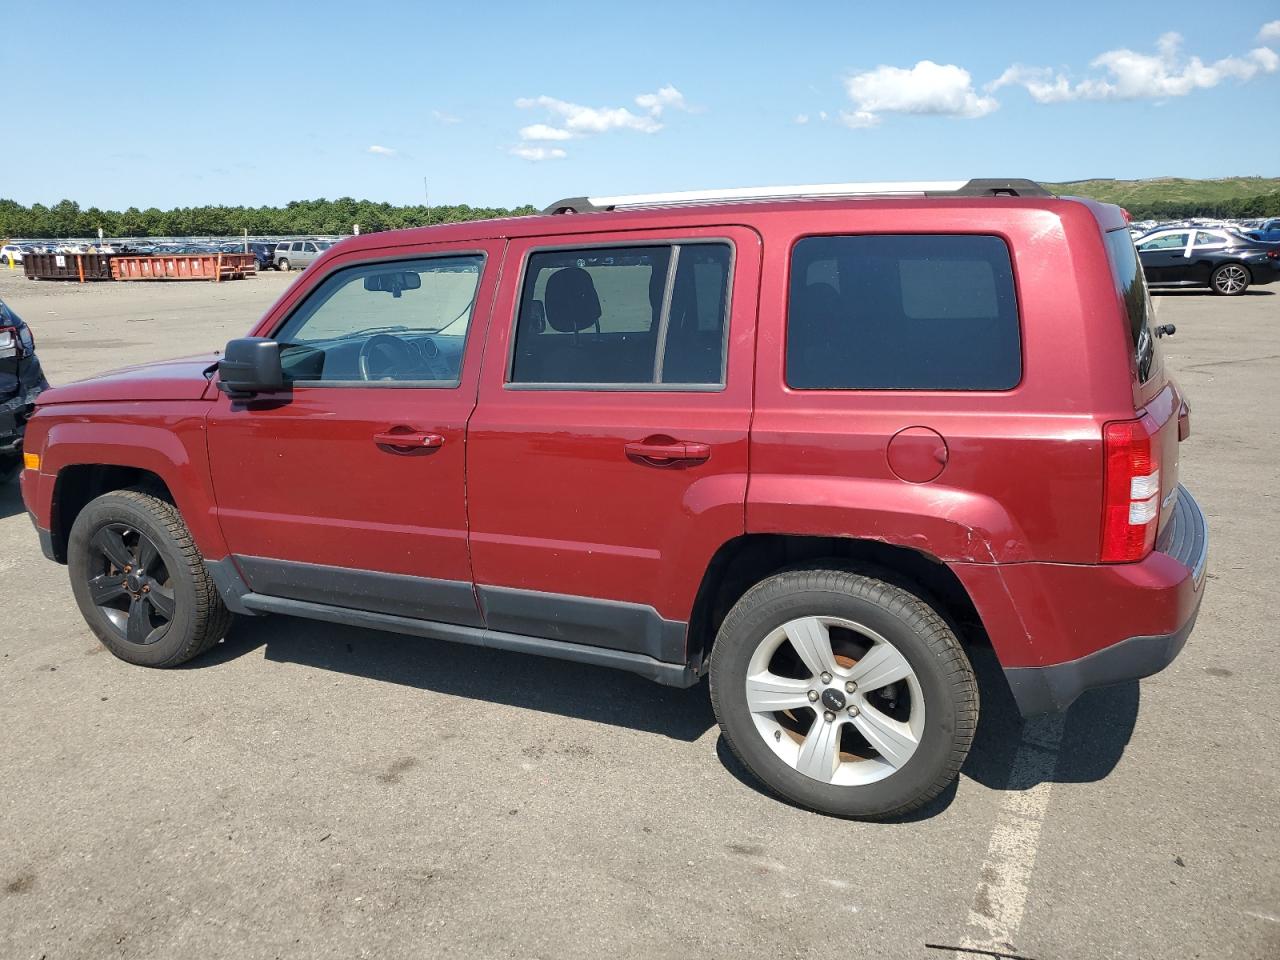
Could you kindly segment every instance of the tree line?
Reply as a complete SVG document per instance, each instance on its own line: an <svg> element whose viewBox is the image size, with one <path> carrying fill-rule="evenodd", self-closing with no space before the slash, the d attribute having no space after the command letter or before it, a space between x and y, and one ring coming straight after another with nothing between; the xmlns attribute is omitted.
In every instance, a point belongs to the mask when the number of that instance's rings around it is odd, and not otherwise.
<svg viewBox="0 0 1280 960"><path fill-rule="evenodd" d="M254 207L214 205L168 209L130 207L123 211L102 210L96 207L81 208L78 203L65 199L49 207L38 203L26 207L12 200L0 199L0 238L48 239L96 236L100 227L106 237L199 236L272 235L334 235L350 233L356 223L364 233L403 228L537 213L531 204L510 209L496 207L396 205L344 197L334 200L321 199L290 202L282 207ZM1280 216L1280 191L1254 196L1220 200L1136 200L1122 204L1136 220L1170 220L1191 217L1244 218Z"/></svg>
<svg viewBox="0 0 1280 960"><path fill-rule="evenodd" d="M1231 219L1242 219L1280 216L1280 191L1261 195L1218 200L1137 200L1119 203L1137 220L1173 220L1196 217Z"/></svg>
<svg viewBox="0 0 1280 960"><path fill-rule="evenodd" d="M0 238L49 239L72 237L96 237L100 228L106 237L196 236L269 235L333 235L350 233L357 223L362 233L497 217L536 213L530 204L515 208L421 205L402 206L343 197L335 200L320 199L291 202L282 207L254 207L214 205L168 209L130 207L123 211L103 210L96 207L81 208L78 203L65 199L49 207L38 203L26 207L10 199L0 199Z"/></svg>

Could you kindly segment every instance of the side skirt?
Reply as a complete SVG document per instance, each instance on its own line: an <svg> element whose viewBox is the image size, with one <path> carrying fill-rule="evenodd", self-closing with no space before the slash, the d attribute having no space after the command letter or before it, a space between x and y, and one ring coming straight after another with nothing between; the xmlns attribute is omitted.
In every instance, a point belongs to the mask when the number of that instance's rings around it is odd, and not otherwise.
<svg viewBox="0 0 1280 960"><path fill-rule="evenodd" d="M253 613L277 613L354 626L536 655L613 668L637 674L662 684L677 687L691 687L699 681L699 674L690 665L665 662L640 654L564 641L517 635L479 627L471 627L382 613L370 612L312 602L249 593L237 598L242 606Z"/></svg>

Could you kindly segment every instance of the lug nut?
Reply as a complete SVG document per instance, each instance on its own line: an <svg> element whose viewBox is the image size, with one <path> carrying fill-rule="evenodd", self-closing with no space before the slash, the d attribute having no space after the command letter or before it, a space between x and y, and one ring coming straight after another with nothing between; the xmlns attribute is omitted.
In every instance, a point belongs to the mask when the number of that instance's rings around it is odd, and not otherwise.
<svg viewBox="0 0 1280 960"><path fill-rule="evenodd" d="M832 680L832 675L827 672L822 672L820 676L821 679L824 684L829 684Z"/></svg>
<svg viewBox="0 0 1280 960"><path fill-rule="evenodd" d="M848 714L850 718L855 718L859 715L859 711L858 707L854 706L850 706L848 709Z"/></svg>
<svg viewBox="0 0 1280 960"><path fill-rule="evenodd" d="M123 569L126 574L132 572L132 565L126 564Z"/></svg>
<svg viewBox="0 0 1280 960"><path fill-rule="evenodd" d="M845 685L846 692L851 693L855 692L857 688L856 682L852 681L848 681Z"/></svg>
<svg viewBox="0 0 1280 960"><path fill-rule="evenodd" d="M151 588L149 584L145 585L141 588L143 593L147 593L149 592Z"/></svg>
<svg viewBox="0 0 1280 960"><path fill-rule="evenodd" d="M816 702L819 698L819 694L813 690L809 690L808 693L808 698L810 702Z"/></svg>
<svg viewBox="0 0 1280 960"><path fill-rule="evenodd" d="M835 717L834 713L830 711L824 712L824 717L825 721L829 723L834 721Z"/></svg>

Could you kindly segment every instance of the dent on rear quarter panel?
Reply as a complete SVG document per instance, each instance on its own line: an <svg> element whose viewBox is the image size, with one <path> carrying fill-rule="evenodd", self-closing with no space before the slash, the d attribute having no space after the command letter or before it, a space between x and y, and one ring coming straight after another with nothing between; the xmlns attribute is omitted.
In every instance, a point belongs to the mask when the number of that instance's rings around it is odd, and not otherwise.
<svg viewBox="0 0 1280 960"><path fill-rule="evenodd" d="M145 404L121 403L46 407L39 414L50 421L41 472L52 477L66 467L87 464L101 464L136 468L153 472L165 482L203 557L211 560L226 556L227 550L216 521L205 439L205 417L208 407L203 401L181 401Z"/></svg>

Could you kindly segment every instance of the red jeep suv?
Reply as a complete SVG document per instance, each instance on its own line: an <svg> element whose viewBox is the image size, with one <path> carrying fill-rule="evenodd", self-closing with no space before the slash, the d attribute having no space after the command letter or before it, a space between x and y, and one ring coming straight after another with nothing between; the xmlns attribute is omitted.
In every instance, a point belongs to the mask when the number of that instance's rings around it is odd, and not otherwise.
<svg viewBox="0 0 1280 960"><path fill-rule="evenodd" d="M537 216L356 236L327 251L225 354L140 366L45 392L27 429L22 491L47 557L68 565L73 593L92 631L124 661L172 667L217 644L235 615L286 614L616 667L671 685L692 686L706 676L723 735L744 764L775 792L818 811L861 818L895 817L926 803L955 778L973 738L980 700L968 648L989 642L1023 714L1065 710L1084 689L1156 673L1178 655L1203 597L1208 532L1200 508L1178 481L1179 442L1189 434L1188 407L1164 368L1142 272L1120 208L1052 195L1028 180L845 185L564 200Z"/></svg>

